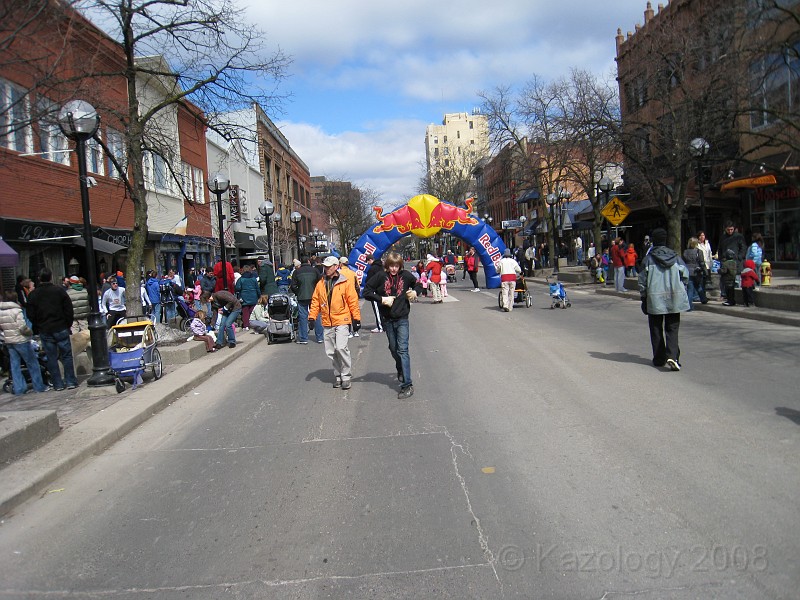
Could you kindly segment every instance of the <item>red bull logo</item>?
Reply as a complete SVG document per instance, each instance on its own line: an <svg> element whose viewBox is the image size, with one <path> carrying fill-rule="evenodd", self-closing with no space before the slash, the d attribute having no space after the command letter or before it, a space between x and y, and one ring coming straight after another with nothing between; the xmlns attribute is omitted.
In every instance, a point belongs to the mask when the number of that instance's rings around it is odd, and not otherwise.
<svg viewBox="0 0 800 600"><path fill-rule="evenodd" d="M373 228L374 234L396 230L402 234L413 233L420 237L427 238L433 236L442 229L449 230L458 224L467 225L478 225L478 220L471 215L474 199L469 199L466 203L466 209L442 202L432 195L425 194L412 197L406 205L384 216L381 207L373 207L379 224Z"/></svg>

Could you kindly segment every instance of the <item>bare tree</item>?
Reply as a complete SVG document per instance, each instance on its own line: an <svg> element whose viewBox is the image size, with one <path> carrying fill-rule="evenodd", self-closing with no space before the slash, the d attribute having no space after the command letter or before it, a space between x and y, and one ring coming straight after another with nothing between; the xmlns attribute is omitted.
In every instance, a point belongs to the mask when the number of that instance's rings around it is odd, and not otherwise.
<svg viewBox="0 0 800 600"><path fill-rule="evenodd" d="M44 4L59 12L62 23L77 21L72 10L77 9L119 44L123 58L116 67L114 61L105 60L98 49L97 60L88 60L67 78L56 69L42 69L31 89L49 89L54 97L65 97L82 85L126 85L127 101L121 106L102 105L102 95L91 96L96 108L124 135L124 158L105 147L107 156L124 176L121 180L134 207L134 221L128 261L131 266L141 265L148 232L147 190L145 186L145 161L148 153L162 158L176 183L175 188L180 190L179 148L169 126L179 106L187 109L207 127L230 139L255 139L255 132L246 130L228 115L257 103L263 107L275 107L281 99L276 90L290 62L282 52L267 49L262 31L244 21L244 15L234 0L78 0L59 2L11 0L19 5L18 16L31 22L38 18L34 8ZM129 268L128 302L133 306L139 305L139 268ZM159 95L143 102L143 89L149 86L158 87ZM20 31L3 31L0 43L9 43ZM56 31L64 35L63 26Z"/></svg>
<svg viewBox="0 0 800 600"><path fill-rule="evenodd" d="M330 220L344 249L348 251L351 247L351 240L360 237L372 222L372 207L381 204L380 194L371 188L354 186L351 182L338 179L326 179L319 200L319 206Z"/></svg>
<svg viewBox="0 0 800 600"><path fill-rule="evenodd" d="M421 166L424 172L420 179L416 193L429 194L456 205L461 203L474 194L474 181L472 173L478 162L482 157L479 152L458 147L448 148L449 152L447 157L439 158L434 167L428 171L426 163L421 161Z"/></svg>
<svg viewBox="0 0 800 600"><path fill-rule="evenodd" d="M622 155L619 106L617 90L609 81L602 80L587 71L573 69L569 78L562 82L562 93L559 99L559 111L564 121L564 135L573 152L566 164L567 177L591 202L593 213L593 239L599 249L603 219L601 212L606 199L597 194L597 185L605 170L610 166L616 167L621 163Z"/></svg>
<svg viewBox="0 0 800 600"><path fill-rule="evenodd" d="M655 204L667 222L670 247L680 250L681 220L686 206L688 182L693 178L694 159L690 150L690 141L699 137L706 139L717 155L733 158L738 155L738 138L734 135L737 100L737 62L734 50L737 3L696 3L696 12L677 11L673 19L653 19L648 23L646 34L639 39L636 61L618 59L620 81L624 82L623 139L627 181L635 197Z"/></svg>

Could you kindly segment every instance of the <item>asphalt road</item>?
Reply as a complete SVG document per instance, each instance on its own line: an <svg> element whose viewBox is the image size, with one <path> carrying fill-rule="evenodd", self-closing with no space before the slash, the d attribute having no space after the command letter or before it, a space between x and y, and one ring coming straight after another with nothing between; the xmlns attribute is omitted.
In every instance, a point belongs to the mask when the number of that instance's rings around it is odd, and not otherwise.
<svg viewBox="0 0 800 600"><path fill-rule="evenodd" d="M683 371L674 373L652 367L645 320L636 302L572 291L570 310L551 310L543 288L533 287L534 307L499 312L496 291L470 292L458 282L445 304L420 303L412 309L412 363L416 394L399 402L384 334L368 333L373 324L364 310L365 333L351 341L355 377L350 391L332 389L332 372L321 345L262 345L156 416L119 443L53 484L49 492L15 510L0 525L0 598L460 598L660 598L796 598L800 583L800 426L800 378L797 367L800 330L708 313L685 314L681 328Z"/></svg>

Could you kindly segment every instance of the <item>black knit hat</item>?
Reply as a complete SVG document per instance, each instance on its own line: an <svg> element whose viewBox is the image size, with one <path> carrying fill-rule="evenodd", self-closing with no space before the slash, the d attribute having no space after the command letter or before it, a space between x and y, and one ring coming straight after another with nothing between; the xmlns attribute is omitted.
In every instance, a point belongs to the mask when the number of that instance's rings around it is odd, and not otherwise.
<svg viewBox="0 0 800 600"><path fill-rule="evenodd" d="M651 238L653 246L665 246L667 241L667 234L666 230L662 228L658 228L651 232Z"/></svg>

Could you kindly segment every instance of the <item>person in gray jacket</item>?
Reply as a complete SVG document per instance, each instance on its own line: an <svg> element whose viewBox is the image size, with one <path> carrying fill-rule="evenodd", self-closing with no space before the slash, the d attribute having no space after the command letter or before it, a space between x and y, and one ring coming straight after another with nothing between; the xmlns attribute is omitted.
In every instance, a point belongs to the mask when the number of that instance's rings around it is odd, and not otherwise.
<svg viewBox="0 0 800 600"><path fill-rule="evenodd" d="M668 366L671 371L681 370L679 340L680 313L690 310L689 300L685 286L689 279L689 272L683 261L674 250L666 246L667 238L666 230L658 228L651 233L652 249L642 261L641 268L638 278L642 312L648 316L649 329L653 354L652 364L657 367Z"/></svg>
<svg viewBox="0 0 800 600"><path fill-rule="evenodd" d="M16 293L12 291L6 291L4 297L4 301L0 302L0 326L9 356L11 377L14 395L20 395L28 393L27 382L22 370L23 364L27 367L34 391L39 392L47 391L47 386L44 382L38 359L37 353L32 343L32 331L26 323L21 308L16 301Z"/></svg>
<svg viewBox="0 0 800 600"><path fill-rule="evenodd" d="M290 288L297 298L299 317L299 326L297 344L308 344L308 336L309 332L308 315L309 310L313 293L317 283L321 278L318 272L314 268L311 263L312 257L304 257L303 264L293 272ZM319 318L315 320L315 337L318 342L322 341L324 332Z"/></svg>

